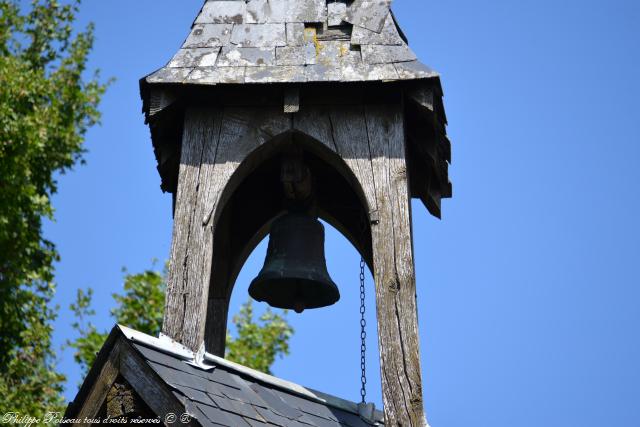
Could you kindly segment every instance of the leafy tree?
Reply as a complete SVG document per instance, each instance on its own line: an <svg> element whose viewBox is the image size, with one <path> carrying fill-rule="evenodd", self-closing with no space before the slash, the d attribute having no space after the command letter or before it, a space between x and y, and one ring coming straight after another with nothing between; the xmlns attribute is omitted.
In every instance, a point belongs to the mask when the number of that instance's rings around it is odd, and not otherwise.
<svg viewBox="0 0 640 427"><path fill-rule="evenodd" d="M284 317L268 309L259 317L260 323L255 322L253 316L253 308L250 298L241 308L239 313L231 319L236 329L235 337L228 332L226 342L226 358L238 363L269 374L271 373L270 369L277 356L289 354L289 347L288 343L293 331Z"/></svg>
<svg viewBox="0 0 640 427"><path fill-rule="evenodd" d="M288 342L293 330L283 315L277 314L268 309L259 319L259 323L254 320L251 299L242 306L239 313L231 319L236 330L234 334L229 332L226 339L227 351L226 358L249 367L268 373L276 358L289 354ZM130 274L125 272L123 295L113 294L117 306L110 312L116 322L153 336L157 336L161 330L165 298L165 274L150 269L140 274ZM92 366L96 354L102 346L107 336L107 332L98 332L96 327L90 321L91 316L95 315L95 311L91 308L92 289L78 291L76 303L70 305L78 320L72 326L79 332L79 337L74 341L68 341L68 345L76 349L74 357L85 373Z"/></svg>
<svg viewBox="0 0 640 427"><path fill-rule="evenodd" d="M63 377L54 372L54 355L51 348L51 324L56 315L56 309L51 307L50 301L55 291L53 280L53 264L59 258L55 246L42 235L42 218L54 219L50 196L57 191L56 175L67 171L83 159L83 142L87 130L99 121L98 105L105 88L96 75L86 79L87 59L93 45L93 29L90 25L84 32L76 33L71 29L80 2L63 4L55 0L33 0L29 3L16 0L0 0L0 408L17 411L36 416L59 405Z"/></svg>

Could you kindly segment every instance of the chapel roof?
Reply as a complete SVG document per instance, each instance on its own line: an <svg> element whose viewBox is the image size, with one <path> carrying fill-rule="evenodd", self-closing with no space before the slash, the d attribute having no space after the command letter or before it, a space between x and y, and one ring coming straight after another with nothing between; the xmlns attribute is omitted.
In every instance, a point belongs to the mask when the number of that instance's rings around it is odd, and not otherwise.
<svg viewBox="0 0 640 427"><path fill-rule="evenodd" d="M166 396L175 398L174 404L190 416L191 424L203 426L254 427L278 426L283 427L359 427L383 425L383 414L369 406L364 414L356 403L319 392L243 366L207 353L196 354L166 337L156 338L119 325L114 327L75 399L68 407L66 418L76 418L97 385L105 385L105 366L114 365L131 385L139 396L149 404L164 393L168 393L163 400L163 409L171 408L172 404ZM119 352L114 359L114 352ZM165 415L154 411L159 416Z"/></svg>

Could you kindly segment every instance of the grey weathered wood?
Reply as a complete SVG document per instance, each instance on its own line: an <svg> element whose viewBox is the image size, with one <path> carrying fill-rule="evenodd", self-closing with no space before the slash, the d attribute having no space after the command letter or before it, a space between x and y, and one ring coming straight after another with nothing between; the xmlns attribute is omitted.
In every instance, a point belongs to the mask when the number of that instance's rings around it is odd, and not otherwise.
<svg viewBox="0 0 640 427"><path fill-rule="evenodd" d="M203 259L210 248L208 244L211 230L203 227L201 219L204 215L207 192L205 190L212 179L211 173L215 160L222 118L221 110L206 109L202 110L193 109L186 113L174 223L163 328L165 334L193 349L197 349L203 339L204 327L193 326L199 322L193 318L204 317L206 306L209 274L202 274L206 270Z"/></svg>
<svg viewBox="0 0 640 427"><path fill-rule="evenodd" d="M284 112L289 114L298 112L300 109L300 93L299 88L295 87L285 89L284 96L284 109L283 107Z"/></svg>
<svg viewBox="0 0 640 427"><path fill-rule="evenodd" d="M426 424L423 407L418 338L415 275L413 261L409 186L407 172L402 107L398 105L342 106L304 106L292 116L284 114L281 107L250 108L246 107L226 107L223 111L214 109L188 110L186 116L176 213L164 332L195 351L200 347L206 335L208 350L220 355L224 354L224 340L230 293L236 261L224 258L229 249L215 240L229 241L233 236L223 235L229 228L222 220L222 208L243 177L236 176L242 166L243 176L261 160L250 157L260 146L292 129L306 134L340 156L362 190L372 221L372 237L383 392L387 425L422 426Z"/></svg>
<svg viewBox="0 0 640 427"><path fill-rule="evenodd" d="M84 402L78 413L72 418L81 420L88 419L95 419L100 409L104 403L109 391L118 376L120 367L120 353L122 345L117 341L108 358L105 362L92 387L84 401ZM83 423L79 425L90 425Z"/></svg>
<svg viewBox="0 0 640 427"><path fill-rule="evenodd" d="M378 205L379 223L372 227L377 311L383 397L385 409L385 425L422 426L427 425L423 407L418 335L415 278L412 244L409 191L406 165L402 115L398 107L380 106L367 106L366 114L374 177L374 183Z"/></svg>
<svg viewBox="0 0 640 427"><path fill-rule="evenodd" d="M232 269L232 247L231 220L234 212L230 211L221 216L216 223L215 231L210 285L209 286L209 299L207 309L205 331L205 351L224 358L225 351L228 316L228 312L232 287L231 279Z"/></svg>
<svg viewBox="0 0 640 427"><path fill-rule="evenodd" d="M293 118L293 128L298 131L318 141L333 152L338 152L333 137L333 132L328 108L304 106Z"/></svg>
<svg viewBox="0 0 640 427"><path fill-rule="evenodd" d="M330 116L332 128L332 136L338 153L347 164L361 184L374 181L373 172L371 161L371 155L368 140L367 126L365 118L364 111L362 106L339 106L331 109ZM368 204L368 211L372 212L377 210L377 202L374 189L370 186L364 185L363 188L365 197Z"/></svg>
<svg viewBox="0 0 640 427"><path fill-rule="evenodd" d="M254 150L274 137L291 129L291 120L280 108L253 108L241 107L237 108L229 107L225 109L215 166L213 181L211 186L208 190L211 196L207 201L207 216L203 217L204 222L210 221L213 212L227 200L220 200L224 189L228 195L233 189L226 186L230 179L239 166Z"/></svg>
<svg viewBox="0 0 640 427"><path fill-rule="evenodd" d="M155 418L155 415L151 413L145 403L130 385L126 381L116 380L109 391L106 400L106 409L107 417L112 419L119 418L124 418L128 420L140 418L148 419Z"/></svg>
<svg viewBox="0 0 640 427"><path fill-rule="evenodd" d="M187 247L186 258L179 258L177 262L182 262L185 266L181 280L184 285L182 297L184 309L180 342L193 350L199 349L204 339L206 313L208 298L213 240L213 225L202 220L208 215L210 207L219 196L220 189L218 176L214 171L222 143L224 122L223 114L215 110L200 110L187 113L186 122L193 118L204 122L187 124L184 128L190 127L197 132L194 139L201 138L196 144L202 148L202 155L200 159L199 170L195 187L198 195L189 219L190 227L188 234L184 243ZM172 255L170 266L176 262Z"/></svg>
<svg viewBox="0 0 640 427"><path fill-rule="evenodd" d="M210 282L215 226L220 212L217 208L225 202L223 192L229 194L232 190L229 181L242 162L249 154L263 143L290 128L290 119L280 110L274 109L228 108L223 111L212 109L193 109L186 113L173 238L167 289L167 299L163 329L164 333L195 351L199 349L204 340ZM219 285L214 283L210 286L227 286L227 282Z"/></svg>
<svg viewBox="0 0 640 427"><path fill-rule="evenodd" d="M166 385L141 357L136 352L130 348L130 345L125 345L122 350L120 360L120 371L123 377L133 388L155 415L159 417L165 425L169 425L166 420L169 413L176 415L175 420L171 425L185 425L194 427L200 425L192 419L187 422L181 422L181 416L184 412L183 406L173 394L168 390Z"/></svg>
<svg viewBox="0 0 640 427"><path fill-rule="evenodd" d="M375 192L372 186L362 183L372 183L373 179L364 111L362 107L346 106L324 107L316 106L303 108L299 113L294 116L294 128L315 139L340 156L357 181L351 183L356 188L362 188L369 213L376 211L376 205Z"/></svg>
<svg viewBox="0 0 640 427"><path fill-rule="evenodd" d="M162 111L171 105L176 101L176 97L174 93L169 90L164 90L160 89L158 90L152 90L150 94L149 101L149 116L152 116Z"/></svg>
<svg viewBox="0 0 640 427"><path fill-rule="evenodd" d="M368 106L366 112L359 106L336 106L329 109L330 128L326 126L321 109L302 109L310 116L296 115L294 126L319 140L326 139L329 129L337 151L357 178L374 214L373 236L374 258L383 390L387 425L423 426L425 422L422 399L415 291L415 276L413 262L410 208L404 144L403 119L399 107L385 106Z"/></svg>
<svg viewBox="0 0 640 427"><path fill-rule="evenodd" d="M408 91L407 96L429 112L432 113L435 111L435 95L432 88L422 85L417 87L412 90Z"/></svg>
<svg viewBox="0 0 640 427"><path fill-rule="evenodd" d="M207 313L207 332L206 351L211 354L221 357L225 356L228 315L230 298L226 297L220 298L209 298ZM222 279L215 283L223 286L225 282ZM216 280L215 276L212 280Z"/></svg>

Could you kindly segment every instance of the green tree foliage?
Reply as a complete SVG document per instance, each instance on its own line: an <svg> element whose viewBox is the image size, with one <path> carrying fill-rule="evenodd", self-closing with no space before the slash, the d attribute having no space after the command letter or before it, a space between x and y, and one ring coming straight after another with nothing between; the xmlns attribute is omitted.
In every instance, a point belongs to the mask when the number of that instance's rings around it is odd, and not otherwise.
<svg viewBox="0 0 640 427"><path fill-rule="evenodd" d="M49 305L50 299L53 294L53 287L39 289L37 294L30 295L25 294L21 309L27 314L25 321L29 327L20 332L20 337L24 342L10 350L8 363L2 367L3 374L0 378L0 414L7 411L15 411L35 417L42 417L47 411L58 412L63 410L64 402L62 398L63 384L65 377L55 372L55 360L51 345L52 322L55 318L55 310L51 309Z"/></svg>
<svg viewBox="0 0 640 427"><path fill-rule="evenodd" d="M286 312L278 314L268 310L255 322L251 300L241 306L240 312L231 319L235 329L234 333L229 332L226 339L227 351L226 358L249 367L268 373L276 358L289 354L289 340L293 333L293 329L286 321ZM123 295L112 294L117 306L110 313L116 322L153 336L157 336L161 329L165 298L165 274L151 270L138 274L125 273ZM107 336L107 332L99 332L89 319L96 313L91 307L92 290L78 290L76 303L71 305L78 321L72 325L80 337L73 341L68 341L68 345L76 350L74 356L82 368L85 374L94 362L96 354L102 346Z"/></svg>
<svg viewBox="0 0 640 427"><path fill-rule="evenodd" d="M84 136L87 130L99 120L98 104L105 89L96 76L86 79L87 59L93 45L93 27L88 27L84 32L74 33L72 28L79 2L63 4L55 0L33 0L29 3L16 0L0 0L0 408L15 410L37 416L59 404L62 377L53 371L54 357L51 347L51 323L57 315L49 303L55 291L53 280L53 264L58 258L54 244L43 237L42 218L53 219L51 196L57 189L55 176L69 170L77 163L82 161Z"/></svg>
<svg viewBox="0 0 640 427"><path fill-rule="evenodd" d="M282 315L275 313L268 309L260 316L258 324L254 320L251 298L241 307L241 311L232 318L232 322L236 329L235 337L228 332L226 342L226 358L243 365L270 374L270 369L277 356L289 355L289 339L293 333L293 329Z"/></svg>

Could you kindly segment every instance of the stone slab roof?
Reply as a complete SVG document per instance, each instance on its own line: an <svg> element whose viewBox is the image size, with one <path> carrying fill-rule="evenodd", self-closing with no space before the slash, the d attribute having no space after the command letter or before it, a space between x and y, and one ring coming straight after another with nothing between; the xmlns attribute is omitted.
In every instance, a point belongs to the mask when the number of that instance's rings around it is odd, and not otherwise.
<svg viewBox="0 0 640 427"><path fill-rule="evenodd" d="M153 376L154 387L135 390L146 400L150 398L145 393L159 394L163 388L173 395L193 421L191 425L241 427L265 427L269 426L292 427L359 427L383 425L383 414L371 405L361 408L355 403L309 389L206 353L196 354L166 337L155 338L122 326L116 326L111 333L73 403L69 407L66 416L74 418L86 400L90 390L103 381L99 376L115 348L142 361L143 366L135 371ZM131 359L131 357L121 355L119 359Z"/></svg>
<svg viewBox="0 0 640 427"><path fill-rule="evenodd" d="M288 83L314 82L397 81L437 77L436 73L418 61L398 26L390 8L391 0L208 0L202 8L181 48L167 65L143 79L150 84L176 83L199 84Z"/></svg>

